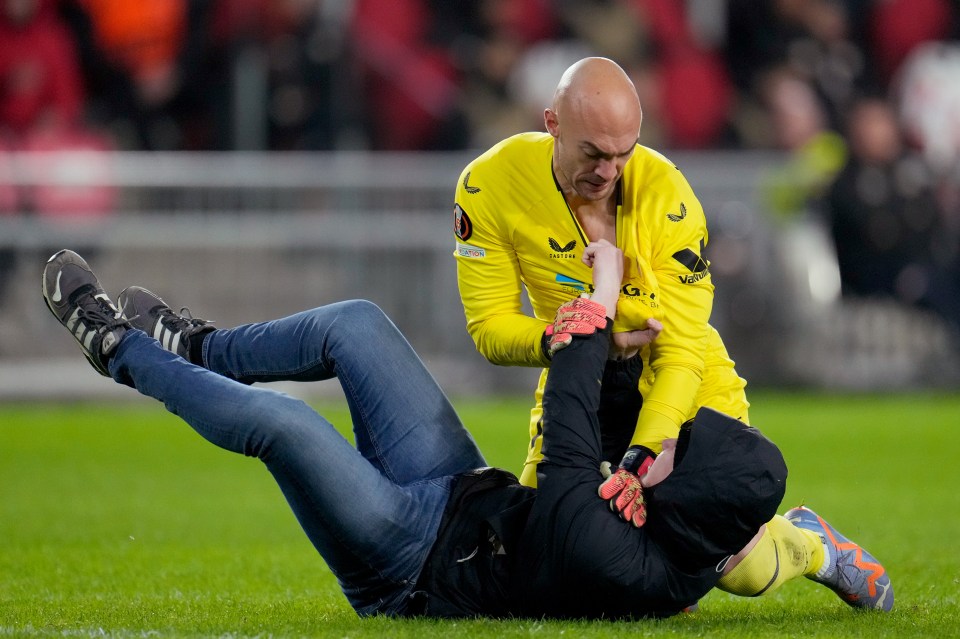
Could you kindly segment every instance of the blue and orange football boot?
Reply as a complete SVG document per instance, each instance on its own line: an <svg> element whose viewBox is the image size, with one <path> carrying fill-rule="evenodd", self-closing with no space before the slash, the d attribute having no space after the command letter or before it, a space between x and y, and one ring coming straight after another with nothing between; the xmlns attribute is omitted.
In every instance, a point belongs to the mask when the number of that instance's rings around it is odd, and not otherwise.
<svg viewBox="0 0 960 639"><path fill-rule="evenodd" d="M819 536L824 546L824 562L816 574L807 575L810 579L831 589L850 607L891 611L894 603L894 594L890 578L883 566L862 547L846 538L812 510L802 505L789 511L783 516L796 527L811 531Z"/></svg>

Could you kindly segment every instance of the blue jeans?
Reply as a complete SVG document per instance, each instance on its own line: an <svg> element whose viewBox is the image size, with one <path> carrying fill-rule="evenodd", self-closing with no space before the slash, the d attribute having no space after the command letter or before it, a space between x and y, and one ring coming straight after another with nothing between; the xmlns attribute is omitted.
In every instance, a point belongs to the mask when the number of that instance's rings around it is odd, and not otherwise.
<svg viewBox="0 0 960 639"><path fill-rule="evenodd" d="M402 613L434 542L455 475L487 465L477 447L439 386L394 324L373 303L349 300L273 321L214 331L207 336L203 348L204 367L196 366L167 351L142 331L128 331L109 366L115 379L157 399L209 441L225 449L261 459L273 475L306 534L333 571L352 606L361 615ZM356 449L306 403L284 394L248 384L281 380L314 381L337 377L345 393L353 421Z"/></svg>

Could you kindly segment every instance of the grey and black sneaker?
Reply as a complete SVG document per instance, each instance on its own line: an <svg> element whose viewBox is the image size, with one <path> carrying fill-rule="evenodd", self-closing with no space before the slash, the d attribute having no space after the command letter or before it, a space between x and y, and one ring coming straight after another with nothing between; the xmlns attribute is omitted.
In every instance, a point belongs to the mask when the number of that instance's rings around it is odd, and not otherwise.
<svg viewBox="0 0 960 639"><path fill-rule="evenodd" d="M44 269L42 284L43 295L48 308L76 339L85 355L95 369L104 376L109 376L108 361L130 326L126 319L109 298L97 278L83 258L74 252L66 249L56 253L48 260Z"/></svg>
<svg viewBox="0 0 960 639"><path fill-rule="evenodd" d="M142 330L159 341L163 348L190 361L190 340L196 336L213 331L212 322L192 316L188 308L182 308L178 314L158 296L147 289L137 286L130 286L122 291L118 297L118 303L124 315L129 318L132 326Z"/></svg>

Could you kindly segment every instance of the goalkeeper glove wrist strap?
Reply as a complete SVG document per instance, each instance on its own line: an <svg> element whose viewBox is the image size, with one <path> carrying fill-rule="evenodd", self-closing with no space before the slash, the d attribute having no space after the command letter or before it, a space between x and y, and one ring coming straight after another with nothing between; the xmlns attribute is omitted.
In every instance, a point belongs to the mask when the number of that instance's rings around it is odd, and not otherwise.
<svg viewBox="0 0 960 639"><path fill-rule="evenodd" d="M658 455L648 447L640 445L629 446L618 467L639 476L644 476Z"/></svg>

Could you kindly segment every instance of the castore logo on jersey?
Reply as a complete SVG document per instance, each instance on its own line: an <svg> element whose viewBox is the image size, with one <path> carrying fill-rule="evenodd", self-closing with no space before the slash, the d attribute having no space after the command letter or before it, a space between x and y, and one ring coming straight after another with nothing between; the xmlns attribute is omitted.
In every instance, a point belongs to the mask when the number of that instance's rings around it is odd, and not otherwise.
<svg viewBox="0 0 960 639"><path fill-rule="evenodd" d="M549 236L548 243L554 253L549 253L548 256L553 259L572 259L577 256L571 252L577 247L577 240L572 240L563 246L555 239Z"/></svg>

